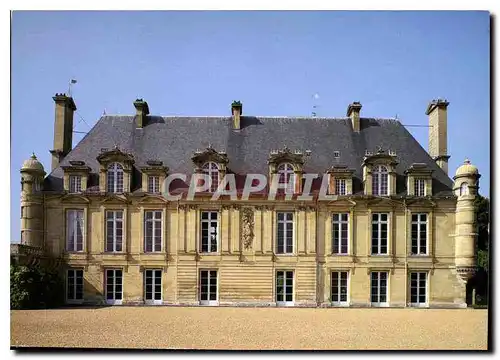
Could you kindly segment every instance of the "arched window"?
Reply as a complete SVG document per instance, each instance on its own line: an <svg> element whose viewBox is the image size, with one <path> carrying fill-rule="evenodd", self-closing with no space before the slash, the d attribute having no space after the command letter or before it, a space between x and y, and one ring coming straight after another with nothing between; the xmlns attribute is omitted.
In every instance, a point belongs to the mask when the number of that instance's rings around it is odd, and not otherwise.
<svg viewBox="0 0 500 360"><path fill-rule="evenodd" d="M460 186L460 196L467 195L468 195L468 184L465 182L463 182Z"/></svg>
<svg viewBox="0 0 500 360"><path fill-rule="evenodd" d="M123 193L123 167L117 163L113 163L108 166L107 175L107 192L114 193Z"/></svg>
<svg viewBox="0 0 500 360"><path fill-rule="evenodd" d="M379 165L374 168L372 172L372 194L380 196L388 196L388 170L386 166Z"/></svg>
<svg viewBox="0 0 500 360"><path fill-rule="evenodd" d="M286 184L285 193L294 193L295 185L295 174L294 169L291 164L287 163L283 163L278 166L277 171L279 178L278 182L280 183L278 184Z"/></svg>
<svg viewBox="0 0 500 360"><path fill-rule="evenodd" d="M219 183L219 168L217 164L213 162L207 162L202 166L203 173L209 176L211 180L210 188L210 192L214 192L217 190Z"/></svg>

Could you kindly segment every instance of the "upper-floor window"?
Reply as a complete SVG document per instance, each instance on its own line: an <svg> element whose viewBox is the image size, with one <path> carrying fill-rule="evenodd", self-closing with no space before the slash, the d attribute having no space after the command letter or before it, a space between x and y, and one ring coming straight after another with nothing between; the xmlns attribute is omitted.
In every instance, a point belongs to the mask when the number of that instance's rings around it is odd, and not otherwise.
<svg viewBox="0 0 500 360"><path fill-rule="evenodd" d="M371 250L372 255L384 255L388 254L388 213L373 213L372 216L372 252Z"/></svg>
<svg viewBox="0 0 500 360"><path fill-rule="evenodd" d="M118 163L113 163L108 166L107 175L107 192L116 193L123 193L123 188L124 176L123 167Z"/></svg>
<svg viewBox="0 0 500 360"><path fill-rule="evenodd" d="M425 179L421 178L415 178L414 181L414 192L415 196L425 196Z"/></svg>
<svg viewBox="0 0 500 360"><path fill-rule="evenodd" d="M160 191L160 177L158 176L154 176L150 175L149 177L148 175L148 192L151 193L159 193Z"/></svg>
<svg viewBox="0 0 500 360"><path fill-rule="evenodd" d="M157 252L161 251L162 243L162 210L156 210L154 211L145 211L144 221L145 221L144 229L145 242L144 244L145 252Z"/></svg>
<svg viewBox="0 0 500 360"><path fill-rule="evenodd" d="M210 180L210 192L214 192L217 190L219 183L219 168L217 164L213 162L208 162L203 165L202 169L204 174L209 176Z"/></svg>
<svg viewBox="0 0 500 360"><path fill-rule="evenodd" d="M201 214L201 252L206 253L218 252L218 242L219 234L218 236L219 223L219 219L218 212L214 211L202 211Z"/></svg>
<svg viewBox="0 0 500 360"><path fill-rule="evenodd" d="M285 191L286 194L294 193L295 185L295 174L294 169L291 164L287 163L283 163L278 166L277 170L278 176L279 176L278 181L280 185L285 184L286 184Z"/></svg>
<svg viewBox="0 0 500 360"><path fill-rule="evenodd" d="M421 255L427 255L427 232L427 214L422 213L420 214L412 214L412 220L411 235L412 245L411 250L412 254Z"/></svg>
<svg viewBox="0 0 500 360"><path fill-rule="evenodd" d="M277 215L277 254L289 254L293 253L293 212L278 212Z"/></svg>
<svg viewBox="0 0 500 360"><path fill-rule="evenodd" d="M82 180L80 175L70 175L69 178L69 192L72 193L78 193L82 191Z"/></svg>
<svg viewBox="0 0 500 360"><path fill-rule="evenodd" d="M84 222L84 210L68 210L66 214L67 215L66 226L67 241L66 242L66 250L74 252L79 251L83 251L83 244Z"/></svg>
<svg viewBox="0 0 500 360"><path fill-rule="evenodd" d="M465 182L463 182L460 186L460 196L464 195L468 195L468 184Z"/></svg>
<svg viewBox="0 0 500 360"><path fill-rule="evenodd" d="M372 173L372 194L380 196L388 196L388 170L386 166L380 165L375 167Z"/></svg>
<svg viewBox="0 0 500 360"><path fill-rule="evenodd" d="M123 246L122 248L123 240L123 210L117 210L115 211L106 211L106 252L119 252L123 251Z"/></svg>
<svg viewBox="0 0 500 360"><path fill-rule="evenodd" d="M33 182L33 191L36 192L42 191L41 190L41 184L40 180L36 179Z"/></svg>
<svg viewBox="0 0 500 360"><path fill-rule="evenodd" d="M346 180L344 179L335 179L335 195L346 195Z"/></svg>
<svg viewBox="0 0 500 360"><path fill-rule="evenodd" d="M349 213L343 213L341 214L333 214L332 231L333 242L332 245L332 254L348 254L348 225Z"/></svg>

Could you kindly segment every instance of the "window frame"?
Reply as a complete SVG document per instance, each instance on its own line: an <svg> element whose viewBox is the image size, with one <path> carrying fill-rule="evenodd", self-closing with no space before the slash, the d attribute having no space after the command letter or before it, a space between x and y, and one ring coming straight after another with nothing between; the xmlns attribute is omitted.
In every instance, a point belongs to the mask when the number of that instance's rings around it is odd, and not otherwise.
<svg viewBox="0 0 500 360"><path fill-rule="evenodd" d="M216 192L220 183L221 179L220 178L220 165L216 162L210 161L208 161L203 164L202 169L203 174L208 175L210 179L210 186L208 190L206 190L212 193ZM216 181L214 183L214 177Z"/></svg>
<svg viewBox="0 0 500 360"><path fill-rule="evenodd" d="M344 196L342 195L347 195L347 182L345 178L336 178L334 179L335 183L335 194L333 195Z"/></svg>
<svg viewBox="0 0 500 360"><path fill-rule="evenodd" d="M70 268L66 270L65 293L65 299L66 303L82 303L84 300L84 270L81 268ZM77 279L78 279L77 273L81 272L81 298L77 298L77 293L78 293L77 289L78 285ZM73 284L73 297L71 298L69 297L70 293L69 288L70 290L70 272L72 272L74 281Z"/></svg>
<svg viewBox="0 0 500 360"><path fill-rule="evenodd" d="M219 282L219 273L218 269L210 268L201 268L198 273L199 278L198 283L198 300L200 305L211 306L217 306L219 303L219 293L220 289ZM205 292L202 291L204 285L202 282L203 276L202 276L204 272L206 272L208 281L206 285L207 287L207 299L202 299ZM210 299L210 295L214 293L209 289L213 286L212 282L213 276L212 276L215 271L215 276L216 280L215 283L216 288L215 295L215 299Z"/></svg>
<svg viewBox="0 0 500 360"><path fill-rule="evenodd" d="M414 196L421 197L427 196L426 195L426 178L416 177L414 179Z"/></svg>
<svg viewBox="0 0 500 360"><path fill-rule="evenodd" d="M216 210L201 210L200 213L200 232L199 253L204 254L220 254L220 236L221 228L220 224L221 216L220 212ZM206 238L208 242L207 246L208 250L203 252L204 245L203 223L207 223L207 238ZM213 244L213 238L211 238L212 232L211 233L212 225L215 221L216 225L216 229L215 238L216 247L215 251L212 250ZM203 214L208 214L207 219L203 219ZM216 214L216 218L215 220L212 218L212 214Z"/></svg>
<svg viewBox="0 0 500 360"><path fill-rule="evenodd" d="M278 189L284 191L285 194L295 194L296 181L297 181L296 177L295 168L291 163L287 162L282 162L277 166L276 171L278 178L278 185L282 184L286 184L285 188Z"/></svg>
<svg viewBox="0 0 500 360"><path fill-rule="evenodd" d="M275 282L274 286L275 298L276 306L281 306L285 307L290 306L294 306L295 298L295 271L291 269L277 269L275 272ZM283 300L281 301L278 300L278 288L279 286L283 288ZM278 285L279 273L283 273L283 277L284 281L282 285ZM287 284L288 276L291 272L292 276L291 277L292 282L292 286ZM288 294L287 289L291 289L292 300L287 300L287 296Z"/></svg>
<svg viewBox="0 0 500 360"><path fill-rule="evenodd" d="M349 306L350 297L349 295L350 277L349 270L335 269L330 271L330 301L333 306ZM345 290L346 288L345 296L345 300L342 300L342 274L346 274L345 283ZM338 286L338 290L336 295L338 296L338 301L334 301L333 296L334 298L334 287L333 285L334 279L337 279Z"/></svg>
<svg viewBox="0 0 500 360"><path fill-rule="evenodd" d="M153 194L159 194L161 193L160 182L160 176L158 175L148 175L148 187L147 192Z"/></svg>
<svg viewBox="0 0 500 360"><path fill-rule="evenodd" d="M164 221L163 210L151 209L144 209L143 228L143 253L155 253L162 252L164 241L163 242ZM160 238L159 249L157 249L156 235L156 230L160 230ZM152 223L152 227L151 229L152 233L148 236L148 223ZM148 237L150 237L151 243L151 249L152 250L148 251ZM152 216L148 220L148 215L150 212ZM157 217L159 214L159 218Z"/></svg>
<svg viewBox="0 0 500 360"><path fill-rule="evenodd" d="M411 239L410 254L413 256L429 256L429 213L420 212L418 213L412 213L411 216L410 241ZM425 251L423 254L421 251L422 243L421 225L425 225L425 237L423 240L425 243ZM414 238L414 224L417 228L416 238ZM416 241L417 252L414 252L414 241ZM425 222L421 218L425 216ZM413 218L416 217L416 220Z"/></svg>
<svg viewBox="0 0 500 360"><path fill-rule="evenodd" d="M390 233L390 213L384 212L377 212L371 214L371 222L370 233L371 241L370 252L372 256L385 256L389 255ZM386 227L385 232L386 233L385 242L386 252L384 253L381 252L382 245L382 241L383 225L387 226ZM373 252L374 246L374 229L373 225L378 225L377 228L377 252ZM382 220L382 215L386 215L386 220ZM374 216L378 216L377 220L374 220Z"/></svg>
<svg viewBox="0 0 500 360"><path fill-rule="evenodd" d="M103 252L110 253L122 253L125 251L124 248L125 240L124 242L125 234L125 211L120 209L114 210L105 210L105 251ZM112 242L113 246L113 250L108 250L108 237L109 239L108 224L109 222L113 222L113 238ZM121 223L121 240L120 244L121 246L121 250L116 250L118 247L117 237L118 223ZM112 219L108 218L108 214L113 213ZM121 218L116 215L121 213Z"/></svg>
<svg viewBox="0 0 500 360"><path fill-rule="evenodd" d="M460 185L459 192L460 196L464 196L469 195L469 186L467 182L462 182Z"/></svg>
<svg viewBox="0 0 500 360"><path fill-rule="evenodd" d="M156 269L150 268L152 269L144 269L143 273L143 279L144 303L148 305L163 305L163 270L155 268ZM151 291L152 299L147 299L148 290L147 292L148 283L147 285L148 272L152 273ZM156 299L155 296L158 292L154 289L158 284L160 287L160 299ZM156 273L160 271L159 284L156 283L157 278Z"/></svg>
<svg viewBox="0 0 500 360"><path fill-rule="evenodd" d="M389 170L387 166L383 165L378 165L373 168L372 174L372 195L379 196L389 196L390 192ZM384 188L384 184L386 193L382 193Z"/></svg>
<svg viewBox="0 0 500 360"><path fill-rule="evenodd" d="M66 209L66 236L65 251L73 253L81 253L85 251L85 209ZM81 249L78 248L78 226L80 226L81 236ZM73 248L70 247L70 236L74 236L73 243ZM71 214L75 214L72 217Z"/></svg>
<svg viewBox="0 0 500 360"><path fill-rule="evenodd" d="M106 268L104 272L104 295L106 303L110 305L123 305L124 285L123 277L124 273L123 269L119 268ZM113 289L113 298L108 300L108 284L108 274L109 270L113 272L113 281L112 285ZM116 291L117 286L121 286L121 292L120 290L121 298L116 300L117 289ZM121 282L118 284L116 280L117 276L116 275L117 271L121 271Z"/></svg>
<svg viewBox="0 0 500 360"><path fill-rule="evenodd" d="M429 306L429 271L410 271L408 276L409 304L410 307L424 307L424 308ZM417 294L417 302L412 301L413 296L412 292L414 288L412 284L413 280L411 275L417 274L417 288L416 286ZM420 284L421 277L423 274L425 282L424 290L425 302L420 302L420 292L422 288Z"/></svg>
<svg viewBox="0 0 500 360"><path fill-rule="evenodd" d="M286 255L290 256L295 254L295 215L293 211L276 211L276 242L274 250L276 255ZM288 243L287 224L291 224L292 229L291 234L290 244ZM283 243L283 250L284 251L280 252L280 227L282 227ZM283 220L280 220L280 214L283 214ZM292 220L288 219L288 215L291 215L291 219ZM292 251L288 251L290 247L291 244Z"/></svg>
<svg viewBox="0 0 500 360"><path fill-rule="evenodd" d="M77 174L70 174L68 179L69 183L69 190L68 188L69 193L81 193L82 191L82 176Z"/></svg>
<svg viewBox="0 0 500 360"><path fill-rule="evenodd" d="M108 165L106 173L106 192L111 193L120 194L125 192L125 182L124 169L123 165L118 162L113 162ZM121 189L120 187L121 184Z"/></svg>
<svg viewBox="0 0 500 360"><path fill-rule="evenodd" d="M389 286L389 282L390 272L385 270L374 270L370 272L370 303L371 307L389 307L389 293L390 295ZM381 297L381 285L382 279L381 274L385 272L385 301L380 301ZM373 282L374 280L373 275L378 274L376 281L377 281L377 301L373 301L373 287L374 289Z"/></svg>
<svg viewBox="0 0 500 360"><path fill-rule="evenodd" d="M349 255L350 245L349 247L350 237L350 214L344 212L342 213L333 213L331 218L332 224L332 239L331 237L332 245L332 255ZM338 244L339 245L335 246L335 236L336 232L340 235L338 240ZM342 248L345 246L346 251L342 253ZM345 230L346 238L345 236L345 240L342 235ZM342 218L346 216L345 220ZM338 230L335 229L338 227Z"/></svg>

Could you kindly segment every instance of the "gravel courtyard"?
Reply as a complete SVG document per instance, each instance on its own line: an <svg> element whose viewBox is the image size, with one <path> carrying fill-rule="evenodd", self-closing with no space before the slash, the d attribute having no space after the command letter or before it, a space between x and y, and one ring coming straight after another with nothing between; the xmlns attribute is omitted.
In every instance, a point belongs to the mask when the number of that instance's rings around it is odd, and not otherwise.
<svg viewBox="0 0 500 360"><path fill-rule="evenodd" d="M72 309L11 311L11 346L33 346L111 348L221 349L431 349L487 349L487 310L385 309L315 309L293 308L241 308L219 307L107 307L94 309Z"/></svg>

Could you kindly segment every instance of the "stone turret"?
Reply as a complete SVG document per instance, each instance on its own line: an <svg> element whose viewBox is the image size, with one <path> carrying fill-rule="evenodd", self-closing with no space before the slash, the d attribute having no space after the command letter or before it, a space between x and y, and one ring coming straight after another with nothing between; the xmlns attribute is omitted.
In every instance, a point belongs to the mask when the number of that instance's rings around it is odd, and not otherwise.
<svg viewBox="0 0 500 360"><path fill-rule="evenodd" d="M457 276L462 283L465 295L465 286L467 282L473 275L476 268L475 247L477 236L475 225L475 220L476 216L475 212L474 203L478 193L478 182L480 175L476 166L472 165L467 158L462 165L458 168L454 177L454 184L453 189L454 193L457 197L457 202L455 220L455 263Z"/></svg>
<svg viewBox="0 0 500 360"><path fill-rule="evenodd" d="M43 203L42 186L45 173L43 165L39 162L34 154L24 162L20 171L21 175L21 244L41 248L43 247Z"/></svg>

